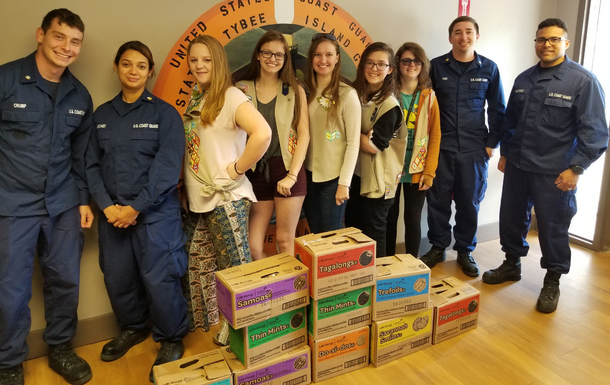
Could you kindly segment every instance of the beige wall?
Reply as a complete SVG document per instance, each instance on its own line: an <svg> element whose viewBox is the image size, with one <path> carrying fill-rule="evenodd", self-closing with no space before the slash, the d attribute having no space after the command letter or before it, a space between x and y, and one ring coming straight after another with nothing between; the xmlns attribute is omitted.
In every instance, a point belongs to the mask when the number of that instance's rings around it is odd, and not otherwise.
<svg viewBox="0 0 610 385"><path fill-rule="evenodd" d="M138 39L150 45L159 68L175 42L193 21L220 1L153 0L148 2L128 0L112 0L89 2L70 0L39 0L17 1L0 0L0 47L0 64L25 56L35 50L35 31L48 10L58 7L66 7L81 15L86 25L85 39L81 57L72 67L72 71L90 90L96 106L113 97L119 90L118 81L112 72L112 60L118 46L128 40ZM566 0L472 0L471 14L481 25L481 37L476 51L494 60L499 66L507 94L517 74L536 62L532 41L537 23L544 18L555 16L559 9L573 1ZM411 0L335 0L336 4L352 15L375 40L390 43L396 50L404 41L416 41L424 47L431 58L451 50L447 38L447 26L457 14L458 0L429 0L424 2ZM79 317L85 319L111 312L97 260L97 236L95 230L86 230L86 247L82 264L82 281ZM484 225L497 223L502 176L496 169L498 155L491 160L488 193L481 208L480 223ZM33 330L43 328L45 324L42 307L40 275L38 271L34 280L34 294L31 302Z"/></svg>

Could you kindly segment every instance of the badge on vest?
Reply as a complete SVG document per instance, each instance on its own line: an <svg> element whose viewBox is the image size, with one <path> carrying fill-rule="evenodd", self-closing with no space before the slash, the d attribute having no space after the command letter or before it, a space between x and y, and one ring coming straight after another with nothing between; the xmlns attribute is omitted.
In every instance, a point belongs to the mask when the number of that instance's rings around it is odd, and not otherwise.
<svg viewBox="0 0 610 385"><path fill-rule="evenodd" d="M326 131L326 139L330 141L332 141L335 139L339 139L340 137L340 132L336 130L332 132L330 132Z"/></svg>

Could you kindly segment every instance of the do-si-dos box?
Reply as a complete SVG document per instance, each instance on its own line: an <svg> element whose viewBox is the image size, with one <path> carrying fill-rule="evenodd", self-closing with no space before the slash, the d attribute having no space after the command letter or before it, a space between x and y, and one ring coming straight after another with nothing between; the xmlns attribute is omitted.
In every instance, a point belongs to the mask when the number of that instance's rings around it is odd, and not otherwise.
<svg viewBox="0 0 610 385"><path fill-rule="evenodd" d="M235 355L230 347L225 347L220 349L230 368L233 373L234 385L285 385L294 384L305 385L311 383L311 356L309 346L304 346L294 351L277 357L270 360L250 368L246 368Z"/></svg>
<svg viewBox="0 0 610 385"><path fill-rule="evenodd" d="M371 349L370 358L373 365L377 367L423 349L431 345L432 337L432 324L433 310L430 308L422 312L384 321L374 321L371 326Z"/></svg>
<svg viewBox="0 0 610 385"><path fill-rule="evenodd" d="M297 349L303 346L307 345L307 330L306 307L302 307L250 326L239 329L230 328L230 345L233 352L247 368L260 364L273 358Z"/></svg>
<svg viewBox="0 0 610 385"><path fill-rule="evenodd" d="M295 256L309 268L310 276L311 297L316 300L351 291L359 288L373 285L375 281L375 241L365 235L359 230L355 228L347 228L318 234L309 234L295 239Z"/></svg>
<svg viewBox="0 0 610 385"><path fill-rule="evenodd" d="M448 339L473 329L477 327L480 303L480 292L468 284L453 277L449 277L431 283L431 303L434 309L434 321L433 338L432 343L437 344Z"/></svg>
<svg viewBox="0 0 610 385"><path fill-rule="evenodd" d="M219 349L210 351L167 363L162 365L154 366L153 371L155 385L174 385L178 384L201 385L233 385L233 376L227 362Z"/></svg>
<svg viewBox="0 0 610 385"><path fill-rule="evenodd" d="M234 329L240 329L304 306L309 304L308 273L309 269L289 254L284 253L257 261L216 272L217 300L219 309Z"/></svg>
<svg viewBox="0 0 610 385"><path fill-rule="evenodd" d="M318 300L312 300L308 308L308 333L314 340L318 340L370 325L371 321L372 299L372 287L370 286Z"/></svg>
<svg viewBox="0 0 610 385"><path fill-rule="evenodd" d="M313 382L317 382L325 380L362 368L367 367L369 363L369 338L370 328L368 326L318 341L309 338L309 344L312 354L312 374Z"/></svg>
<svg viewBox="0 0 610 385"><path fill-rule="evenodd" d="M376 262L376 283L373 298L373 320L378 321L395 318L410 314L415 314L428 309L430 297L429 293L430 277L430 269L420 260L408 254L400 254L393 256L378 258Z"/></svg>

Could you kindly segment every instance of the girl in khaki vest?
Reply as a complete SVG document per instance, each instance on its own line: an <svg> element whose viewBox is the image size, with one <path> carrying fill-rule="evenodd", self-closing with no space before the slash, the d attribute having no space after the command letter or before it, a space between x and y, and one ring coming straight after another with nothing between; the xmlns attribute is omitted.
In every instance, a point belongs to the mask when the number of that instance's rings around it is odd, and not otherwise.
<svg viewBox="0 0 610 385"><path fill-rule="evenodd" d="M294 254L294 240L303 202L307 191L306 180L303 164L309 142L309 133L306 97L304 90L298 83L293 70L289 47L285 38L280 32L271 30L265 33L259 40L255 47L250 65L242 80L235 85L242 90L266 119L272 130L272 139L268 151L252 170L248 171L247 175L252 184L258 202L252 204L249 221L249 237L251 253L254 260L259 260L266 256L263 248L269 222L275 209L276 223L276 240L279 252Z"/></svg>
<svg viewBox="0 0 610 385"><path fill-rule="evenodd" d="M386 43L376 42L366 48L359 63L354 87L358 93L362 106L362 114L359 157L351 187L352 199L348 202L345 219L346 225L359 228L367 235L376 241L376 257L386 256L386 229L388 212L393 203L397 185L402 173L406 147L406 128L399 102L394 97L395 81L392 73L394 68L393 59L394 53Z"/></svg>

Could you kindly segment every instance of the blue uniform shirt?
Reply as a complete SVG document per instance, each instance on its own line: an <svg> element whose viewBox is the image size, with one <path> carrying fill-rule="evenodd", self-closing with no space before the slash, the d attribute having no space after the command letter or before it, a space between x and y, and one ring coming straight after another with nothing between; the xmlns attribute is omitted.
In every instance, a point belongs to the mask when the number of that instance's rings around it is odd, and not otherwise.
<svg viewBox="0 0 610 385"><path fill-rule="evenodd" d="M91 98L87 90L66 68L61 78L55 100L45 81L37 70L34 53L24 58L0 66L0 216L58 215L78 205L89 205L89 197L85 175L85 154L91 130L93 109Z"/></svg>
<svg viewBox="0 0 610 385"><path fill-rule="evenodd" d="M565 60L554 70L542 76L538 64L521 73L515 81L502 127L502 141L501 154L517 167L530 172L558 175L572 165L577 165L586 169L592 163L607 149L608 139L608 127L605 116L604 93L596 77L577 63L573 62L566 55Z"/></svg>
<svg viewBox="0 0 610 385"><path fill-rule="evenodd" d="M474 60L463 74L451 51L449 53L432 60L430 74L432 85L438 99L441 125L441 149L456 152L460 151L465 152L479 150L487 147L496 148L500 140L500 131L505 105L503 89L498 68L494 62L476 53ZM486 100L488 105L487 109L489 129L486 124L485 115L485 106Z"/></svg>
<svg viewBox="0 0 610 385"><path fill-rule="evenodd" d="M87 176L92 196L101 210L115 204L132 207L141 213L138 217L138 222L150 223L177 212L180 206L177 189L177 185L181 169L185 145L184 131L181 116L172 106L145 90L140 98L132 104L123 103L121 92L112 100L98 107L94 115L94 127L87 155Z"/></svg>

